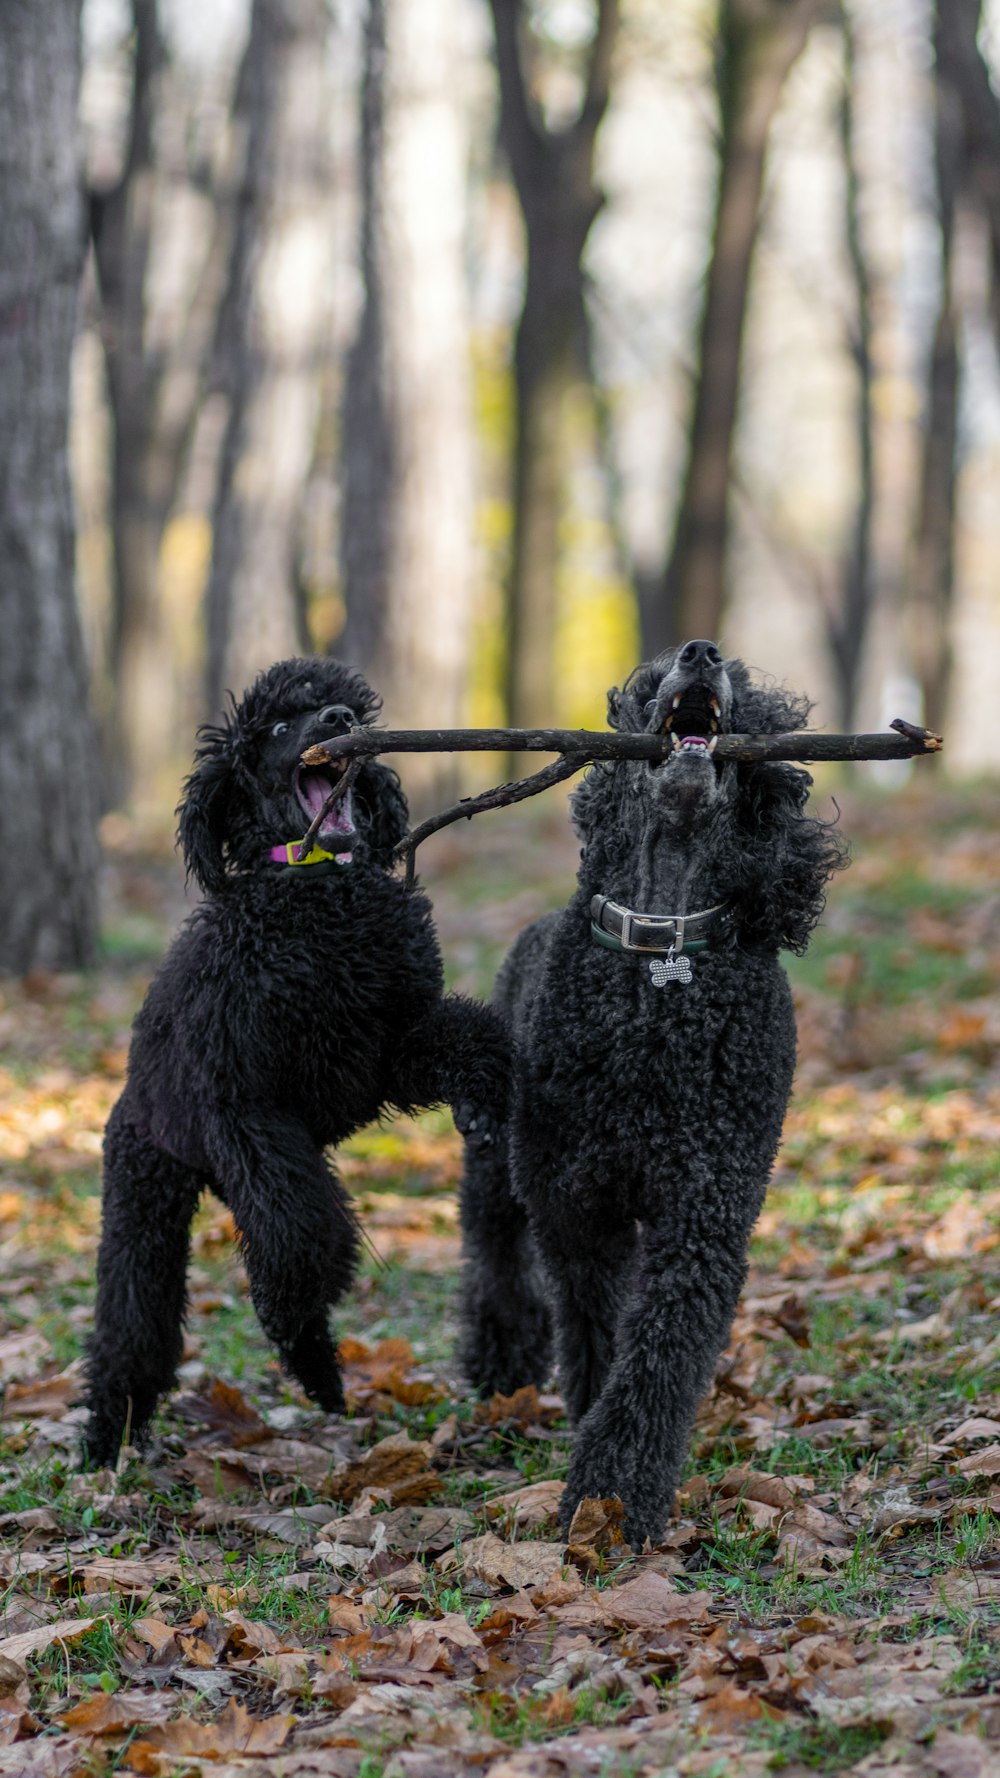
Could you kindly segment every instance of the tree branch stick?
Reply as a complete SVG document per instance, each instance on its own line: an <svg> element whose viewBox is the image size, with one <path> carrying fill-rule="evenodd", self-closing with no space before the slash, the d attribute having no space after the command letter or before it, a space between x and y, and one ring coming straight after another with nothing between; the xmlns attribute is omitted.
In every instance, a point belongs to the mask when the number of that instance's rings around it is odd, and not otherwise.
<svg viewBox="0 0 1000 1778"><path fill-rule="evenodd" d="M347 736L315 744L302 756L305 764L322 764L349 757L352 762L302 842L299 856L303 856L325 813L357 773L362 758L386 752L548 751L560 754L552 763L521 781L504 784L462 801L417 825L394 849L394 862L406 861L406 884L414 881L416 849L424 839L459 820L525 800L572 776L593 760L638 759L660 761L674 750L671 736L580 730L455 730L401 731L357 729ZM890 726L894 733L827 735L806 731L769 735L719 735L714 757L747 764L779 760L826 761L903 759L941 751L941 737L898 718Z"/></svg>
<svg viewBox="0 0 1000 1778"><path fill-rule="evenodd" d="M478 813L513 804L539 793L576 773L588 761L574 755L560 757L541 770L520 781L499 786L471 798L462 799L459 803L420 823L395 847L394 863L406 858L406 880L408 885L413 883L416 849L422 841L434 833L460 819L468 819Z"/></svg>
<svg viewBox="0 0 1000 1778"><path fill-rule="evenodd" d="M635 759L661 761L672 753L671 736L603 730L503 729L384 730L365 728L320 745L327 759L409 752L545 752L576 756L578 769L593 760ZM903 759L941 751L941 737L897 718L890 726L894 733L826 734L809 730L769 735L719 735L715 751L716 759L744 763L785 760L814 762Z"/></svg>

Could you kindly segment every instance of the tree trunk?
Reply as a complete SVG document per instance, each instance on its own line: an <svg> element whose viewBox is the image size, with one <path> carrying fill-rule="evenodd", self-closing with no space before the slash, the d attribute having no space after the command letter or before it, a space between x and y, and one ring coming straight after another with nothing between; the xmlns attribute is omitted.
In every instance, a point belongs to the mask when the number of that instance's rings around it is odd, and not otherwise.
<svg viewBox="0 0 1000 1778"><path fill-rule="evenodd" d="M935 20L935 167L941 250L941 287L930 361L917 520L909 577L907 611L911 658L923 693L925 723L940 734L945 721L952 663L951 622L954 587L954 542L958 421L958 339L952 285L952 266L955 213L963 150L963 95L960 64L956 62L952 7L958 10L959 0L937 0Z"/></svg>
<svg viewBox="0 0 1000 1778"><path fill-rule="evenodd" d="M77 968L92 961L96 938L95 746L87 710L87 681L74 587L74 529L67 455L71 360L85 240L76 122L80 64L80 0L5 0L0 10L0 235L0 474L0 816L0 970Z"/></svg>
<svg viewBox="0 0 1000 1778"><path fill-rule="evenodd" d="M345 626L337 645L344 658L372 673L390 604L394 557L395 514L399 496L398 426L393 407L393 380L385 283L386 233L384 178L387 89L387 7L393 0L368 0L365 18L359 142L361 219L360 262L364 296L357 332L348 354L345 380L342 437L343 484L340 553L346 616Z"/></svg>
<svg viewBox="0 0 1000 1778"><path fill-rule="evenodd" d="M462 38L462 8L452 0L370 0L366 20L361 130L363 310L350 356L345 397L342 555L348 622L340 650L370 671L388 712L415 722L463 719L468 698L471 607L475 572L474 441L467 284L465 272L467 131L455 61ZM425 759L407 781L437 788L455 773L455 761Z"/></svg>
<svg viewBox="0 0 1000 1778"><path fill-rule="evenodd" d="M668 565L654 601L647 600L643 616L645 652L653 653L687 636L714 637L719 633L725 597L725 567L729 533L729 490L749 284L759 225L768 139L787 76L804 48L820 8L816 0L721 0L718 26L717 81L720 132L718 184L703 307L698 334L696 385L686 461Z"/></svg>
<svg viewBox="0 0 1000 1778"><path fill-rule="evenodd" d="M134 54L129 132L121 175L110 190L91 193L91 212L100 301L99 314L112 418L111 523L113 554L112 608L107 667L111 688L109 718L104 725L103 744L106 800L113 803L127 802L136 784L149 783L173 749L176 726L158 581L159 554L201 395L204 365L221 283L219 259L226 232L219 215L188 305L178 313L166 338L161 314L156 338L150 338L148 274L162 207L169 199L155 152L155 129L167 64L160 33L157 0L132 0Z"/></svg>
<svg viewBox="0 0 1000 1778"><path fill-rule="evenodd" d="M995 339L1000 350L1000 101L992 84L988 65L977 44L983 0L940 0L936 7L935 38L939 65L945 65L956 97L964 140L963 178L983 209L989 231L992 275L992 314Z"/></svg>
<svg viewBox="0 0 1000 1778"><path fill-rule="evenodd" d="M492 0L501 100L501 136L524 217L527 257L525 293L515 347L516 424L512 563L508 593L506 693L509 720L517 726L532 726L551 712L561 516L564 505L567 395L586 375L587 354L582 259L589 231L603 201L594 177L595 140L609 100L612 56L618 23L618 0L598 0L595 29L585 70L583 99L576 119L562 130L548 129L531 95L521 39L524 24L522 0Z"/></svg>
<svg viewBox="0 0 1000 1778"><path fill-rule="evenodd" d="M216 345L216 378L229 402L214 519L213 554L208 593L208 705L217 713L229 689L237 696L257 672L278 658L300 652L306 643L304 601L297 570L298 527L318 416L318 367L327 322L328 250L325 47L329 13L324 0L254 0L249 40L241 73L235 116L247 139L227 292L221 309Z"/></svg>
<svg viewBox="0 0 1000 1778"><path fill-rule="evenodd" d="M850 343L856 371L857 503L842 578L840 603L827 612L827 632L837 691L838 718L847 730L853 725L861 670L873 602L874 437L871 279L861 231L860 183L854 102L855 54L853 27L846 11L842 19L845 57L843 98L840 113L840 131L844 170L846 248L854 287L855 311Z"/></svg>

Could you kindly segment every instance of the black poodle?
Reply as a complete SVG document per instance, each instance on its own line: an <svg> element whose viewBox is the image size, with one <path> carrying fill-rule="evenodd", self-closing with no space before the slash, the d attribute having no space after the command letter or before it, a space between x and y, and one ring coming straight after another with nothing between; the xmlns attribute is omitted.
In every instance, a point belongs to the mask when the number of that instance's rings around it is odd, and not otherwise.
<svg viewBox="0 0 1000 1778"><path fill-rule="evenodd" d="M258 1319L290 1372L325 1410L343 1411L345 1398L327 1312L352 1282L360 1238L347 1194L323 1153L390 1106L406 1110L447 1101L460 1127L488 1143L491 1115L504 1116L510 1057L502 1019L491 1009L443 990L439 950L428 901L390 874L393 849L407 830L407 805L395 773L374 761L352 769L301 765L304 750L374 719L380 701L358 673L331 659L291 659L264 672L221 726L204 728L180 809L179 843L206 896L183 927L154 980L134 1026L127 1084L107 1123L96 1315L88 1362L90 1416L84 1454L92 1465L114 1462L124 1434L140 1439L163 1392L172 1384L181 1352L190 1222L202 1187L209 1186L234 1214ZM337 786L343 795L324 815L307 858L297 858L298 846Z"/></svg>
<svg viewBox="0 0 1000 1778"><path fill-rule="evenodd" d="M772 733L801 727L811 706L779 689L752 685L746 667L696 639L638 668L609 698L609 721L620 730L672 734L674 751L665 764L603 763L593 766L573 797L574 821L583 844L577 891L567 908L539 920L522 933L501 971L493 1000L512 1019L520 1060L506 1148L467 1156L464 1185L464 1363L480 1393L510 1390L547 1375L551 1306L563 1393L576 1433L564 1504L566 1524L582 1497L621 1497L629 1541L636 1545L662 1534L679 1478L693 1417L724 1347L745 1275L747 1247L779 1143L796 1058L793 1005L779 950L803 951L822 910L827 879L847 858L831 827L804 814L811 777L788 764L717 764L714 737L725 732Z"/></svg>

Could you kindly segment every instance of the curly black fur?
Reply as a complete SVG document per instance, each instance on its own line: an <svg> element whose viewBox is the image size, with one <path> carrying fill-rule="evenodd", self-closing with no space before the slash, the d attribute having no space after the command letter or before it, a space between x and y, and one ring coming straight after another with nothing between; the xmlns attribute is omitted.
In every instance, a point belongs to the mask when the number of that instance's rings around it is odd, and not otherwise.
<svg viewBox="0 0 1000 1778"><path fill-rule="evenodd" d="M395 772L366 762L353 786L353 812L327 815L317 837L329 860L295 867L269 859L270 848L302 837L324 791L314 783L312 806L295 789L302 749L376 715L380 702L359 674L329 658L279 662L257 680L222 725L203 729L179 813L179 838L188 868L207 893L166 956L134 1025L127 1085L108 1122L95 1326L88 1357L90 1416L84 1455L91 1464L114 1462L125 1429L141 1440L160 1396L172 1383L181 1351L190 1221L202 1187L210 1188L232 1209L260 1323L305 1391L331 1413L345 1402L328 1313L352 1281L360 1241L352 1206L324 1151L385 1110L449 1102L461 1126L488 1140L491 1115L503 1116L508 1088L508 1040L496 1012L443 990L440 956L428 901L389 874L392 849L407 829L407 806Z"/></svg>
<svg viewBox="0 0 1000 1778"><path fill-rule="evenodd" d="M809 774L786 764L718 765L702 747L658 767L630 762L595 764L573 797L573 816L583 844L576 894L564 911L548 915L522 933L500 972L493 1001L512 1019L520 1061L506 1149L486 1156L467 1155L464 1182L464 1364L480 1393L543 1380L549 1363L549 1314L554 1321L563 1393L577 1430L564 1504L566 1523L584 1496L621 1496L631 1542L661 1534L676 1488L694 1413L724 1346L745 1274L747 1245L777 1150L795 1062L795 1016L779 950L802 951L823 908L827 878L847 861L832 827L804 814ZM624 730L662 729L680 692L691 715L680 733L703 733L715 695L721 730L766 734L801 727L810 705L772 686L752 684L746 667L698 641L641 666L609 698L609 721ZM591 939L590 903L596 893L642 913L692 912L725 903L708 948L694 956L692 983L653 987L647 957L604 949Z"/></svg>

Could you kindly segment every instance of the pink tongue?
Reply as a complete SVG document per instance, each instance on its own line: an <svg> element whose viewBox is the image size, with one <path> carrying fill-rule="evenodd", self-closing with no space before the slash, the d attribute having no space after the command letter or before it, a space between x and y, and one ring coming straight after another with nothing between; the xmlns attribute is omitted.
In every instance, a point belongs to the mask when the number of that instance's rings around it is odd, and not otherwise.
<svg viewBox="0 0 1000 1778"><path fill-rule="evenodd" d="M319 836L351 834L354 830L351 814L351 792L349 788L331 809L323 821L319 830ZM316 817L324 806L331 792L331 786L326 777L318 773L303 773L300 779L300 787L312 818Z"/></svg>

